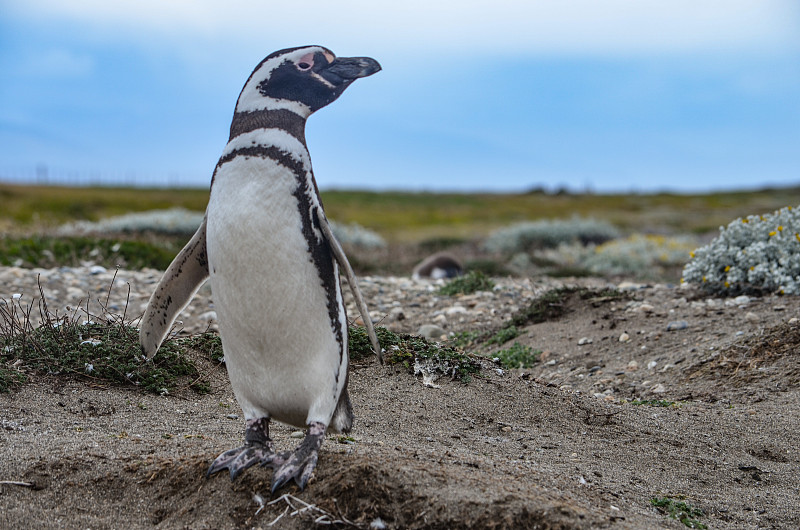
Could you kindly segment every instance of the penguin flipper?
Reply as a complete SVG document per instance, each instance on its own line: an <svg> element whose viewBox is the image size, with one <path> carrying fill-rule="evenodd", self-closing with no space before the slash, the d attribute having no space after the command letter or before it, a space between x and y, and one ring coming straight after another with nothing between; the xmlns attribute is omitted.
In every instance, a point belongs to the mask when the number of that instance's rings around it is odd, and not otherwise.
<svg viewBox="0 0 800 530"><path fill-rule="evenodd" d="M180 311L185 307L209 275L208 261L206 247L206 219L204 218L198 230L171 263L158 284L149 302L140 324L139 342L143 353L149 360L154 356Z"/></svg>
<svg viewBox="0 0 800 530"><path fill-rule="evenodd" d="M358 286L355 274L340 244L333 234L329 223L321 209L317 209L317 218L322 232L329 244L335 258L344 272L358 308L374 350L378 357L379 362L383 365L383 359L382 350L369 315L368 308L365 302Z"/></svg>

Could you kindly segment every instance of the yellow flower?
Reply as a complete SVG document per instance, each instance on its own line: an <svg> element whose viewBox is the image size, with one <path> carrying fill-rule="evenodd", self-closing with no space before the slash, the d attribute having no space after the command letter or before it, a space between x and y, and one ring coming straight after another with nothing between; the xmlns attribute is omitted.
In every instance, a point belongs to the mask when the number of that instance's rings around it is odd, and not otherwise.
<svg viewBox="0 0 800 530"><path fill-rule="evenodd" d="M782 232L783 228L782 224L781 226L780 224L777 228L778 231L781 232Z"/></svg>
<svg viewBox="0 0 800 530"><path fill-rule="evenodd" d="M778 233L775 231L771 231L770 233L769 231L769 236L771 237L776 235Z"/></svg>
<svg viewBox="0 0 800 530"><path fill-rule="evenodd" d="M800 241L800 233L796 233L795 236L798 241Z"/></svg>
<svg viewBox="0 0 800 530"><path fill-rule="evenodd" d="M707 280L705 276L702 277L702 282L706 282Z"/></svg>
<svg viewBox="0 0 800 530"><path fill-rule="evenodd" d="M746 218L745 218L741 220L743 221L742 222L746 224L750 221Z"/></svg>
<svg viewBox="0 0 800 530"><path fill-rule="evenodd" d="M724 285L726 288L730 287L730 284L727 280L726 282L725 280Z"/></svg>
<svg viewBox="0 0 800 530"><path fill-rule="evenodd" d="M690 257L693 258L695 257L695 255L694 251L690 251ZM798 235L798 240L800 240L800 235Z"/></svg>
<svg viewBox="0 0 800 530"><path fill-rule="evenodd" d="M750 271L753 271L755 268L755 266L751 266L750 269Z"/></svg>
<svg viewBox="0 0 800 530"><path fill-rule="evenodd" d="M730 271L731 267L730 265L727 265L724 270L724 272L726 272Z"/></svg>

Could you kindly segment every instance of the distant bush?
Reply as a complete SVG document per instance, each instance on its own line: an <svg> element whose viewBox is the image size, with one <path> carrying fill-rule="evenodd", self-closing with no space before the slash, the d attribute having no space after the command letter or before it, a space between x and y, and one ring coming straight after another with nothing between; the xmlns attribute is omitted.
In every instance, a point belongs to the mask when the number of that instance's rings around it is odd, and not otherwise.
<svg viewBox="0 0 800 530"><path fill-rule="evenodd" d="M173 235L192 235L200 225L204 216L204 212L195 212L180 208L174 208L163 210L153 210L133 213L107 218L96 222L80 221L67 224L60 228L59 232L63 234L111 233L127 233L152 232Z"/></svg>
<svg viewBox="0 0 800 530"><path fill-rule="evenodd" d="M459 294L470 294L479 291L492 291L495 285L491 279L479 271L471 271L465 275L452 280L439 289L439 293L444 295L453 296Z"/></svg>
<svg viewBox="0 0 800 530"><path fill-rule="evenodd" d="M576 217L569 220L545 220L517 223L493 232L484 242L484 246L487 251L511 254L545 248L554 248L561 244L579 243L586 245L591 243L598 244L614 239L620 236L618 229L609 223L592 219L585 219Z"/></svg>
<svg viewBox="0 0 800 530"><path fill-rule="evenodd" d="M734 220L725 227L720 227L720 234L709 244L694 250L688 263L683 270L683 281L698 284L707 290L718 293L754 289L789 294L800 294L800 208L786 207L770 214L750 216Z"/></svg>
<svg viewBox="0 0 800 530"><path fill-rule="evenodd" d="M343 245L348 245L368 249L385 248L386 244L385 240L378 234L355 223L351 224L345 225L330 221L332 231L337 240Z"/></svg>

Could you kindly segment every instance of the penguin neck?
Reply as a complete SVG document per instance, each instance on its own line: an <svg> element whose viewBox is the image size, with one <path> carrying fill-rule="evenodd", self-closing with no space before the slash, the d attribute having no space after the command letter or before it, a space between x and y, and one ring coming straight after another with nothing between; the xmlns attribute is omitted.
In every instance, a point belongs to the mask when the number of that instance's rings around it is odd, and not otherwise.
<svg viewBox="0 0 800 530"><path fill-rule="evenodd" d="M279 129L284 131L293 136L306 147L305 132L306 118L294 112L284 109L263 109L263 110L236 112L231 123L229 142L240 135L260 129Z"/></svg>

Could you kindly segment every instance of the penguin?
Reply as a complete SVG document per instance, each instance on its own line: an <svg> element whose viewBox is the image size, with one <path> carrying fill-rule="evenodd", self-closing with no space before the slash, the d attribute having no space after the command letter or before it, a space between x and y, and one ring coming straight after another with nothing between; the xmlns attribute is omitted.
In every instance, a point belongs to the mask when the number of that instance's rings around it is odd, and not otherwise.
<svg viewBox="0 0 800 530"><path fill-rule="evenodd" d="M436 279L453 278L463 275L463 266L459 260L453 255L447 252L438 252L429 256L413 268L412 275L413 279L427 278Z"/></svg>
<svg viewBox="0 0 800 530"><path fill-rule="evenodd" d="M227 468L232 481L254 464L273 468L272 493L293 479L302 491L314 470L326 431L349 432L354 416L348 393L348 327L339 274L344 272L380 363L382 353L352 268L331 230L318 191L305 138L305 124L308 116L336 100L355 80L381 71L380 63L369 57L336 57L327 47L306 46L276 51L261 61L249 76L237 100L227 144L213 172L208 206L201 226L169 266L150 299L140 324L140 343L144 356L152 359L177 316L205 280L209 278L230 382L245 419L244 445L221 453L208 468L207 477ZM271 420L308 430L296 451L276 452L268 431Z"/></svg>

